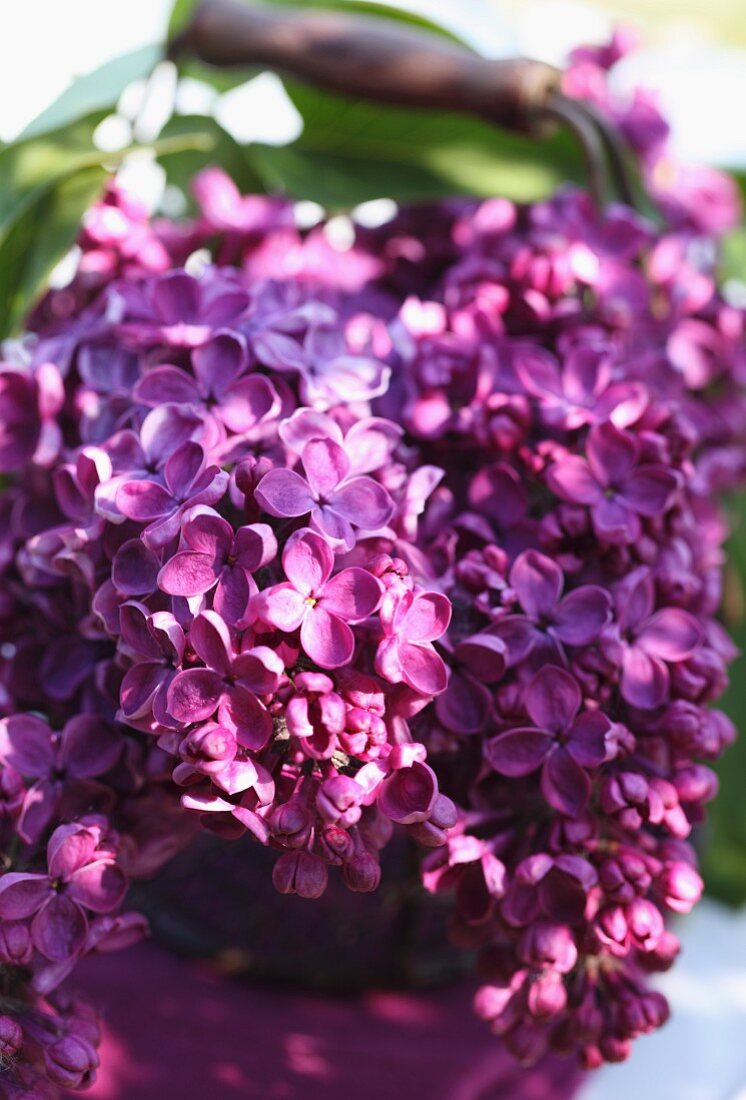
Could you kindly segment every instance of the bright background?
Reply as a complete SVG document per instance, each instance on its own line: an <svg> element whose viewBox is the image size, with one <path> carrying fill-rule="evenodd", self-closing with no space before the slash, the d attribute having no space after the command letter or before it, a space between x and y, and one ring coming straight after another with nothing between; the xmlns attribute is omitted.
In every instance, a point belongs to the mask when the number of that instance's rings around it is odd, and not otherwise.
<svg viewBox="0 0 746 1100"><path fill-rule="evenodd" d="M622 21L640 28L647 47L619 67L622 84L640 83L657 88L673 129L674 146L681 159L746 168L746 123L742 120L746 94L746 14L742 0L626 0L618 6L562 0L410 0L402 5L437 19L491 55L527 54L560 64L569 48L584 41L601 41L615 23ZM660 983L673 1002L674 1020L655 1036L637 1042L631 1062L593 1075L581 1098L589 1100L746 1100L746 914L707 899L680 927L685 951L679 966ZM25 0L0 22L0 64L4 93L0 100L0 142L11 139L77 76L98 67L113 56L162 38L172 0ZM275 79L265 75L215 102L215 94L195 85L181 92L180 109L200 113L215 110L224 126L240 139L284 143L298 134L298 118ZM167 73L149 109L158 112L158 94L168 98ZM141 88L128 92L136 113ZM116 132L100 137L116 145Z"/></svg>

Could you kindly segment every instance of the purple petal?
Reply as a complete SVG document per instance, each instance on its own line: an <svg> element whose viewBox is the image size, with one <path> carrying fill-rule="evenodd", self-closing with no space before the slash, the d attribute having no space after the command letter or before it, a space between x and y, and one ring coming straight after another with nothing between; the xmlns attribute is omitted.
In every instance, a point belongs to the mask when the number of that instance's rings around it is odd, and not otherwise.
<svg viewBox="0 0 746 1100"><path fill-rule="evenodd" d="M201 399L195 380L178 367L166 365L149 370L136 386L133 395L135 400L154 408L166 403L201 405Z"/></svg>
<svg viewBox="0 0 746 1100"><path fill-rule="evenodd" d="M308 529L296 532L289 538L282 555L282 564L287 577L297 590L307 596L320 595L332 571L334 563L334 553L324 538L320 535Z"/></svg>
<svg viewBox="0 0 746 1100"><path fill-rule="evenodd" d="M174 325L180 322L189 322L197 320L201 298L199 285L193 277L181 272L173 272L160 277L152 290L152 303L158 317L165 325Z"/></svg>
<svg viewBox="0 0 746 1100"><path fill-rule="evenodd" d="M168 674L163 664L159 661L138 663L129 669L123 679L120 691L120 703L124 717L128 719L135 719L143 717L151 710L153 698Z"/></svg>
<svg viewBox="0 0 746 1100"><path fill-rule="evenodd" d="M448 670L441 656L428 644L413 644L405 642L399 646L399 658L403 679L412 689L426 696L435 696L446 690L448 683Z"/></svg>
<svg viewBox="0 0 746 1100"><path fill-rule="evenodd" d="M68 721L62 732L61 743L61 762L75 776L84 778L102 775L113 767L121 754L123 746L121 737L112 726L99 717L85 714L74 717Z"/></svg>
<svg viewBox="0 0 746 1100"><path fill-rule="evenodd" d="M205 393L221 396L228 387L246 368L248 361L247 351L243 339L233 333L216 333L213 337L200 347L192 351L191 357L194 372Z"/></svg>
<svg viewBox="0 0 746 1100"><path fill-rule="evenodd" d="M259 695L270 694L277 690L284 673L284 664L277 652L267 646L257 646L244 652L234 660L233 670L236 680L251 691Z"/></svg>
<svg viewBox="0 0 746 1100"><path fill-rule="evenodd" d="M638 445L635 437L624 431L615 427L611 422L594 426L590 431L586 448L589 464L596 479L601 485L621 485L631 475L638 453Z"/></svg>
<svg viewBox="0 0 746 1100"><path fill-rule="evenodd" d="M378 807L384 815L399 824L411 824L427 820L438 794L438 788L435 772L426 764L417 761L413 765L399 769L386 779L381 786L377 802Z"/></svg>
<svg viewBox="0 0 746 1100"><path fill-rule="evenodd" d="M507 646L501 638L492 634L480 633L467 638L456 647L455 655L457 659L481 684L492 684L498 682L503 676L506 668Z"/></svg>
<svg viewBox="0 0 746 1100"><path fill-rule="evenodd" d="M668 699L669 682L669 674L666 666L662 661L650 656L638 647L627 647L624 652L621 682L621 693L625 700L634 706L644 709L655 709Z"/></svg>
<svg viewBox="0 0 746 1100"><path fill-rule="evenodd" d="M329 669L344 666L351 660L354 649L354 636L349 626L338 617L327 612L318 603L305 617L301 627L300 638L302 646L307 655L321 667Z"/></svg>
<svg viewBox="0 0 746 1100"><path fill-rule="evenodd" d="M561 600L557 608L554 621L554 632L563 643L577 646L586 645L594 640L611 618L611 599L608 593L599 587L590 585L580 587L567 595Z"/></svg>
<svg viewBox="0 0 746 1100"><path fill-rule="evenodd" d="M0 721L0 759L3 763L12 767L24 777L33 778L47 776L54 766L56 755L52 732L47 723L31 714L25 715L20 714L11 716Z"/></svg>
<svg viewBox="0 0 746 1100"><path fill-rule="evenodd" d="M512 527L522 519L526 512L527 504L525 487L516 471L504 464L494 464L479 471L469 485L469 502L472 507L494 521L500 530Z"/></svg>
<svg viewBox="0 0 746 1100"><path fill-rule="evenodd" d="M180 445L168 459L164 468L165 481L170 491L177 500L185 500L195 481L204 468L205 457L203 449L197 442L190 440Z"/></svg>
<svg viewBox="0 0 746 1100"><path fill-rule="evenodd" d="M261 480L255 491L255 498L262 509L271 515L282 518L301 516L310 512L315 502L307 481L294 471L286 469L276 469L268 472Z"/></svg>
<svg viewBox="0 0 746 1100"><path fill-rule="evenodd" d="M301 624L310 606L307 602L306 596L289 583L274 586L262 592L256 600L255 604L257 613L264 622L284 632L289 633L297 629Z"/></svg>
<svg viewBox="0 0 746 1100"><path fill-rule="evenodd" d="M529 617L536 620L552 616L563 588L563 573L559 566L549 558L534 550L528 550L519 555L510 572L510 584L514 589L524 610Z"/></svg>
<svg viewBox="0 0 746 1100"><path fill-rule="evenodd" d="M41 954L53 961L62 961L76 954L84 944L88 926L86 919L82 911L74 901L62 894L53 894L35 917L31 926L32 941Z"/></svg>
<svg viewBox="0 0 746 1100"><path fill-rule="evenodd" d="M589 776L563 747L559 747L550 753L543 766L541 777L541 789L546 800L554 809L571 817L576 816L586 807L590 796L591 785Z"/></svg>
<svg viewBox="0 0 746 1100"><path fill-rule="evenodd" d="M704 637L703 631L699 623L690 613L678 608L666 608L657 612L647 621L637 637L637 645L649 655L673 662L685 660L700 646Z"/></svg>
<svg viewBox="0 0 746 1100"><path fill-rule="evenodd" d="M624 483L621 490L621 494L625 502L638 513L644 516L653 517L663 514L668 508L679 483L676 473L661 465L640 465Z"/></svg>
<svg viewBox="0 0 746 1100"><path fill-rule="evenodd" d="M240 566L226 566L220 574L220 578L213 597L213 608L229 625L234 626L242 620L246 614L250 597L256 590L256 585L252 585L245 569Z"/></svg>
<svg viewBox="0 0 746 1100"><path fill-rule="evenodd" d="M241 527L236 533L232 549L237 564L249 572L254 572L274 559L277 554L278 547L276 538L271 528L268 524L259 523Z"/></svg>
<svg viewBox="0 0 746 1100"><path fill-rule="evenodd" d="M334 511L358 527L374 531L387 523L393 514L394 504L386 489L375 480L367 476L361 476L350 479L333 494L329 502Z"/></svg>
<svg viewBox="0 0 746 1100"><path fill-rule="evenodd" d="M112 563L112 581L117 590L125 596L147 595L153 592L156 586L159 566L157 556L139 539L132 539L122 544L117 551Z"/></svg>
<svg viewBox="0 0 746 1100"><path fill-rule="evenodd" d="M179 722L188 723L206 720L215 713L225 688L224 680L216 673L208 669L191 669L176 674L168 688L167 703L169 713Z"/></svg>
<svg viewBox="0 0 746 1100"><path fill-rule="evenodd" d="M235 733L240 744L246 748L257 751L263 749L269 741L273 728L272 718L263 705L253 692L239 685L234 685L224 698L219 711L220 722Z"/></svg>
<svg viewBox="0 0 746 1100"><path fill-rule="evenodd" d="M512 777L521 777L529 775L539 768L553 748L554 742L550 734L543 730L534 728L517 728L493 738L486 743L485 754L492 767L501 774Z"/></svg>
<svg viewBox="0 0 746 1100"><path fill-rule="evenodd" d="M468 676L456 672L451 675L447 688L437 699L435 705L436 716L442 725L452 732L459 734L476 734L483 731L490 714L492 697L488 689Z"/></svg>
<svg viewBox="0 0 746 1100"><path fill-rule="evenodd" d="M593 504L602 498L602 490L589 465L584 459L576 456L568 456L553 465L547 472L547 482L551 490L562 499L570 502L587 505Z"/></svg>
<svg viewBox="0 0 746 1100"><path fill-rule="evenodd" d="M529 715L537 727L557 733L565 731L571 726L582 704L582 695L577 682L572 675L563 669L552 666L546 666L537 673L526 690L525 703Z"/></svg>
<svg viewBox="0 0 746 1100"><path fill-rule="evenodd" d="M203 505L198 505L188 509L183 515L182 536L184 544L191 550L210 556L222 563L228 556L231 550L233 539L233 529L227 521L211 508Z"/></svg>
<svg viewBox="0 0 746 1100"><path fill-rule="evenodd" d="M641 527L637 514L626 505L620 496L614 498L604 498L598 501L592 508L592 518L594 529L601 540L614 545L634 542L639 538Z"/></svg>
<svg viewBox="0 0 746 1100"><path fill-rule="evenodd" d="M188 597L199 595L209 591L216 583L219 575L216 569L214 558L205 554L192 551L181 551L174 555L158 573L158 587L169 595Z"/></svg>
<svg viewBox="0 0 746 1100"><path fill-rule="evenodd" d="M438 640L445 632L449 625L452 611L450 602L446 596L435 592L422 592L416 594L400 626L402 640L415 643L424 643Z"/></svg>
<svg viewBox="0 0 746 1100"><path fill-rule="evenodd" d="M161 485L156 482L146 480L128 481L119 487L116 496L116 506L123 515L130 519L140 522L151 522L171 513L175 508L174 502L169 492Z"/></svg>
<svg viewBox="0 0 746 1100"><path fill-rule="evenodd" d="M320 507L315 507L312 513L310 522L312 527L323 535L333 548L338 551L342 549L349 551L355 547L356 537L351 523L329 505Z"/></svg>
<svg viewBox="0 0 746 1100"><path fill-rule="evenodd" d="M16 920L25 918L36 912L51 893L51 886L47 875L15 872L9 872L0 877L0 917L6 920Z"/></svg>
<svg viewBox="0 0 746 1100"><path fill-rule="evenodd" d="M117 908L123 899L127 889L127 880L122 870L115 864L107 860L97 860L76 871L70 878L67 889L68 896L81 905L97 913L108 913Z"/></svg>
<svg viewBox="0 0 746 1100"><path fill-rule="evenodd" d="M310 441L303 449L302 460L307 479L315 498L329 498L348 474L350 463L343 447L331 439L323 438Z"/></svg>
<svg viewBox="0 0 746 1100"><path fill-rule="evenodd" d="M607 753L607 737L611 727L609 719L599 711L586 711L578 716L569 732L567 749L577 763L584 767L598 767L605 761Z"/></svg>
<svg viewBox="0 0 746 1100"><path fill-rule="evenodd" d="M208 610L199 614L192 623L189 633L189 640L196 653L208 667L220 673L224 677L230 675L233 658L233 649L229 627L215 611Z"/></svg>
<svg viewBox="0 0 746 1100"><path fill-rule="evenodd" d="M47 849L49 874L51 878L66 881L73 873L92 859L97 845L97 839L93 832L77 824L68 824L57 828L50 839Z"/></svg>
<svg viewBox="0 0 746 1100"><path fill-rule="evenodd" d="M360 622L373 613L379 604L382 593L380 582L368 571L358 567L349 567L330 579L324 586L321 604L326 611L350 622Z"/></svg>
<svg viewBox="0 0 746 1100"><path fill-rule="evenodd" d="M253 375L240 381L233 383L226 392L217 411L220 419L230 431L240 433L249 431L279 409L279 398L275 389L268 379L260 375Z"/></svg>

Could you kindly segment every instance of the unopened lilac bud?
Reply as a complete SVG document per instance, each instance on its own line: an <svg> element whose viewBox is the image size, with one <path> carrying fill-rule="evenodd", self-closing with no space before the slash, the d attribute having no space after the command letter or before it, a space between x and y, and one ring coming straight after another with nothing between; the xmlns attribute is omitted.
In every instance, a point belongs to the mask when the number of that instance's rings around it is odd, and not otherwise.
<svg viewBox="0 0 746 1100"><path fill-rule="evenodd" d="M310 814L306 806L297 798L291 798L289 801L278 806L272 811L269 821L273 834L285 846L291 848L300 848L305 846L309 837L312 823Z"/></svg>
<svg viewBox="0 0 746 1100"><path fill-rule="evenodd" d="M626 908L626 914L628 929L635 943L641 950L646 951L654 949L664 931L663 918L658 908L651 902L646 899L637 898Z"/></svg>
<svg viewBox="0 0 746 1100"><path fill-rule="evenodd" d="M699 874L688 863L680 862L672 862L665 865L657 881L657 886L664 898L666 905L671 909L680 913L688 913L700 900L704 888L704 884Z"/></svg>
<svg viewBox="0 0 746 1100"><path fill-rule="evenodd" d="M604 1060L613 1063L618 1063L626 1061L629 1057L631 1053L632 1047L630 1040L626 1039L622 1039L612 1036L605 1036L600 1040L599 1047Z"/></svg>
<svg viewBox="0 0 746 1100"><path fill-rule="evenodd" d="M11 965L20 966L27 964L31 960L33 949L28 924L22 921L5 920L0 922L0 960Z"/></svg>
<svg viewBox="0 0 746 1100"><path fill-rule="evenodd" d="M272 876L274 886L281 894L295 894L308 899L320 897L325 891L328 880L328 874L326 866L320 858L305 851L293 851L282 854L274 865Z"/></svg>
<svg viewBox="0 0 746 1100"><path fill-rule="evenodd" d="M326 825L321 831L316 833L316 846L320 855L328 863L339 866L347 862L352 856L355 850L355 844L352 836L347 830L339 825Z"/></svg>
<svg viewBox="0 0 746 1100"><path fill-rule="evenodd" d="M527 996L527 1006L530 1013L536 1020L548 1020L562 1012L567 1004L567 992L561 975L556 971L552 970L542 974L531 983Z"/></svg>
<svg viewBox="0 0 746 1100"><path fill-rule="evenodd" d="M366 893L376 890L380 882L381 876L381 870L380 865L373 855L364 850L355 855L344 865L342 873L344 881L348 888L356 892Z"/></svg>
<svg viewBox="0 0 746 1100"><path fill-rule="evenodd" d="M316 806L320 816L325 821L332 824L338 823L346 828L354 825L359 821L361 814L360 803L365 793L361 787L350 776L338 775L324 781L319 788L316 798Z"/></svg>
<svg viewBox="0 0 746 1100"><path fill-rule="evenodd" d="M74 1035L68 1035L46 1048L43 1053L45 1066L50 1080L61 1087L72 1089L80 1088L91 1081L99 1061L95 1049L85 1040Z"/></svg>
<svg viewBox="0 0 746 1100"><path fill-rule="evenodd" d="M1 1015L0 1020L0 1070L8 1068L18 1053L22 1045L24 1037L22 1028L18 1021L7 1015Z"/></svg>
<svg viewBox="0 0 746 1100"><path fill-rule="evenodd" d="M571 932L567 926L550 922L540 921L524 930L519 941L518 950L519 956L526 964L540 969L551 968L561 973L567 973L572 969L577 961L577 948Z"/></svg>

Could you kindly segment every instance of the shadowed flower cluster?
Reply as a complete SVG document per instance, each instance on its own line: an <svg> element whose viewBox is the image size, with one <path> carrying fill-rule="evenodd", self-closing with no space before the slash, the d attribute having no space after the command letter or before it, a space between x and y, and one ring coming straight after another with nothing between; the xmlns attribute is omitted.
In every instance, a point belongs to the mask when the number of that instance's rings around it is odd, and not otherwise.
<svg viewBox="0 0 746 1100"><path fill-rule="evenodd" d="M668 1006L644 979L672 963L679 947L664 918L691 909L703 889L689 838L717 784L707 765L734 737L729 721L709 704L723 691L732 645L717 622L726 526L715 500L746 473L744 313L720 298L701 233L724 227L730 215L712 200L698 221L690 187L668 195L668 224L662 231L621 205L599 217L583 193L569 189L531 206L461 200L399 213L339 252L322 224L300 233L291 206L273 198L241 197L217 168L193 181L201 217L184 225L153 221L114 186L88 216L71 285L47 293L0 367L1 466L0 737L0 960L15 1013L0 1017L5 1096L43 1095L44 1081L77 1088L93 1078L98 1034L92 1014L60 986L84 954L124 946L143 932L142 918L120 910L129 879L151 874L203 827L229 839L248 833L278 854L272 878L279 892L317 898L335 873L355 892L378 887L381 851L396 828L429 850L421 869L426 889L451 896L454 941L479 955L478 1011L522 1063L551 1050L576 1054L587 1067L627 1057L632 1039L664 1023ZM620 44L577 53L567 79L612 108L597 78L619 54ZM665 154L651 110L638 103L624 122L646 165Z"/></svg>

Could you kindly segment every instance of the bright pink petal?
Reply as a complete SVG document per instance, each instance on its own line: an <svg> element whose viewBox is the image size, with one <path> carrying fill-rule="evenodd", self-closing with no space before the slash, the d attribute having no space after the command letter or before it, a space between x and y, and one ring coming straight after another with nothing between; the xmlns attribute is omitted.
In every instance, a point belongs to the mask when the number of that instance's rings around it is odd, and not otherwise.
<svg viewBox="0 0 746 1100"><path fill-rule="evenodd" d="M295 533L289 538L283 553L282 562L288 580L304 595L320 594L332 571L334 563L334 553L324 538L315 532L307 529Z"/></svg>
<svg viewBox="0 0 746 1100"><path fill-rule="evenodd" d="M179 722L190 723L206 720L214 714L224 691L225 685L223 679L216 673L208 669L189 669L176 675L169 686L167 696L169 713Z"/></svg>
<svg viewBox="0 0 746 1100"><path fill-rule="evenodd" d="M307 479L315 498L329 498L348 474L350 463L343 447L330 438L312 439L303 449L302 460Z"/></svg>
<svg viewBox="0 0 746 1100"><path fill-rule="evenodd" d="M621 684L621 693L625 700L634 706L644 709L655 709L667 700L669 687L669 675L667 667L662 661L650 656L638 647L625 649L623 661Z"/></svg>
<svg viewBox="0 0 746 1100"><path fill-rule="evenodd" d="M678 608L666 608L655 613L645 624L637 639L637 645L651 656L674 662L685 660L699 647L703 640L703 632L699 623L690 613Z"/></svg>
<svg viewBox="0 0 746 1100"><path fill-rule="evenodd" d="M97 860L76 871L70 878L67 888L67 895L81 905L97 913L108 913L117 908L123 899L127 889L127 880L122 870L115 864L107 860Z"/></svg>
<svg viewBox="0 0 746 1100"><path fill-rule="evenodd" d="M268 472L261 480L255 491L255 497L261 508L272 516L283 518L300 516L309 513L314 506L315 502L306 480L294 471L286 469L276 469Z"/></svg>
<svg viewBox="0 0 746 1100"><path fill-rule="evenodd" d="M224 395L218 410L219 417L229 430L240 433L249 431L279 409L279 398L274 387L268 379L261 375L253 375L232 384Z"/></svg>
<svg viewBox="0 0 746 1100"><path fill-rule="evenodd" d="M307 614L301 626L300 640L306 654L322 668L336 668L345 665L351 660L354 650L354 636L349 626L335 615L327 613L321 605L315 605Z"/></svg>
<svg viewBox="0 0 746 1100"><path fill-rule="evenodd" d="M227 521L211 508L198 504L184 512L182 522L182 531L183 545L190 550L201 553L222 561L229 555L233 540L233 529Z"/></svg>
<svg viewBox="0 0 746 1100"><path fill-rule="evenodd" d="M161 485L155 482L146 480L128 481L120 487L116 495L116 505L120 512L128 518L140 522L149 522L157 519L171 512L175 506L172 498L168 491Z"/></svg>
<svg viewBox="0 0 746 1100"><path fill-rule="evenodd" d="M374 612L380 601L382 593L380 582L368 571L358 567L351 567L343 570L324 584L321 606L328 612L350 622L360 622Z"/></svg>
<svg viewBox="0 0 746 1100"><path fill-rule="evenodd" d="M220 722L235 733L240 744L246 748L257 751L264 748L272 735L273 725L271 717L261 702L253 692L237 684L233 686L224 698L219 710Z"/></svg>
<svg viewBox="0 0 746 1100"><path fill-rule="evenodd" d="M287 633L294 631L300 626L310 606L305 596L289 583L284 583L272 587L259 594L255 604L257 613L262 621Z"/></svg>
<svg viewBox="0 0 746 1100"><path fill-rule="evenodd" d="M181 551L174 555L158 573L158 586L162 591L175 596L189 597L202 594L208 591L215 585L218 578L213 557L192 551Z"/></svg>
<svg viewBox="0 0 746 1100"><path fill-rule="evenodd" d="M421 592L416 594L409 609L400 625L402 638L407 641L418 643L435 641L441 637L447 629L451 619L451 605L446 596L435 592Z"/></svg>
<svg viewBox="0 0 746 1100"><path fill-rule="evenodd" d="M413 644L405 642L399 646L399 658L404 681L414 690L424 695L437 695L444 691L448 684L448 670L441 656L427 643Z"/></svg>

